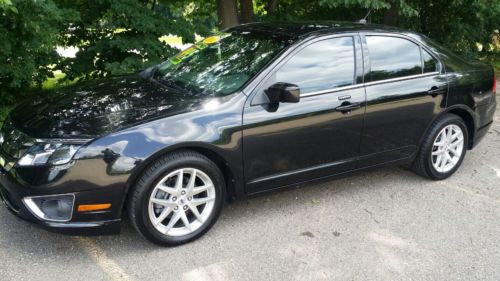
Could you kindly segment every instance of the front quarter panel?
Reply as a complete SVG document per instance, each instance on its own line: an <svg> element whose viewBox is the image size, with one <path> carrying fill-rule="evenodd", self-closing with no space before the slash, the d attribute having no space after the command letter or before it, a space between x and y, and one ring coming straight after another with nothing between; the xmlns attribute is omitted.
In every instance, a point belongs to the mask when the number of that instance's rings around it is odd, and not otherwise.
<svg viewBox="0 0 500 281"><path fill-rule="evenodd" d="M187 112L154 121L111 134L96 140L81 149L75 157L79 165L88 165L99 170L94 172L90 170L88 175L84 175L104 184L108 182L119 185L125 189L124 197L129 186L133 184L135 177L140 175L142 170L151 162L159 156L169 151L185 148L202 148L212 152L223 158L230 169L235 183L242 182L241 157L241 140L242 112L243 106L247 97L242 92L225 97L209 99L197 108Z"/></svg>

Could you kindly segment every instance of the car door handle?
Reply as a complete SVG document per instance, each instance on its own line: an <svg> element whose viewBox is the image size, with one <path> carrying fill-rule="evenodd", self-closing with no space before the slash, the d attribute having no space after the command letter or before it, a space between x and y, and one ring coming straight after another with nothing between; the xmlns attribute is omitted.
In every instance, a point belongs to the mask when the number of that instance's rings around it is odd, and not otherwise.
<svg viewBox="0 0 500 281"><path fill-rule="evenodd" d="M343 113L351 111L357 109L361 107L361 103L342 103L344 104L335 108L336 111L343 112Z"/></svg>
<svg viewBox="0 0 500 281"><path fill-rule="evenodd" d="M447 91L446 90L445 88L440 88L436 86L432 87L430 90L429 89L427 93L433 96L435 96L439 94L443 94Z"/></svg>

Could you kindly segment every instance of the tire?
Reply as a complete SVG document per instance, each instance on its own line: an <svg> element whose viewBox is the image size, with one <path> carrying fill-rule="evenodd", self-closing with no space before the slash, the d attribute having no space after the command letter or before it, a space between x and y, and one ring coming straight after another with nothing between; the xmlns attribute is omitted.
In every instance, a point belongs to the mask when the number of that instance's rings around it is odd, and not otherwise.
<svg viewBox="0 0 500 281"><path fill-rule="evenodd" d="M468 132L467 127L463 119L456 115L452 114L446 114L434 121L426 134L412 167L415 172L420 175L435 180L442 180L447 178L457 171L461 164L465 156L468 145ZM459 156L452 151L457 152L460 145L459 136L452 141L448 137L447 133L451 131L452 136L456 134L460 131L462 138L461 150ZM444 135L440 134L445 131ZM441 158L441 162L437 161ZM449 154L446 157L445 153ZM449 162L444 163L445 160Z"/></svg>
<svg viewBox="0 0 500 281"><path fill-rule="evenodd" d="M179 151L164 156L152 163L143 173L129 194L127 202L127 210L131 221L136 230L144 237L154 243L163 246L175 246L190 242L202 236L214 225L223 207L225 195L225 184L224 179L216 164L201 154L191 151ZM182 185L178 182L182 177Z"/></svg>

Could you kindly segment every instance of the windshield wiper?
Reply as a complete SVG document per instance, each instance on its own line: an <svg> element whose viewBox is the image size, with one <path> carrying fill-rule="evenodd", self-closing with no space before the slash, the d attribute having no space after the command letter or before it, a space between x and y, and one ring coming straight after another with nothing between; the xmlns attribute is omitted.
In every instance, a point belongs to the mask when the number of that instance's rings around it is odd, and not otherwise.
<svg viewBox="0 0 500 281"><path fill-rule="evenodd" d="M182 92L191 94L191 91L188 89L177 84L173 79L169 79L161 77L157 77L159 78L154 78L152 79L157 79L160 83L172 89L177 90Z"/></svg>

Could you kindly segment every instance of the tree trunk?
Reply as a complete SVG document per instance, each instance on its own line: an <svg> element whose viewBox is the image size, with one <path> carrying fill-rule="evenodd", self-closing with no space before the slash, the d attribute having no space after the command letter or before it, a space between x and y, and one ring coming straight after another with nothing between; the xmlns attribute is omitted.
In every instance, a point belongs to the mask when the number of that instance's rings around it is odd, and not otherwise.
<svg viewBox="0 0 500 281"><path fill-rule="evenodd" d="M272 14L276 11L278 3L278 0L268 0L267 11L268 15Z"/></svg>
<svg viewBox="0 0 500 281"><path fill-rule="evenodd" d="M238 25L239 24L238 19L237 9L235 0L217 0L218 21L221 28L222 29Z"/></svg>
<svg viewBox="0 0 500 281"><path fill-rule="evenodd" d="M241 18L241 22L243 23L247 23L252 22L253 14L253 1L251 0L240 0Z"/></svg>
<svg viewBox="0 0 500 281"><path fill-rule="evenodd" d="M387 9L384 14L383 24L385 25L396 26L398 22L399 12L399 6L397 3L393 2L390 7L388 11Z"/></svg>

